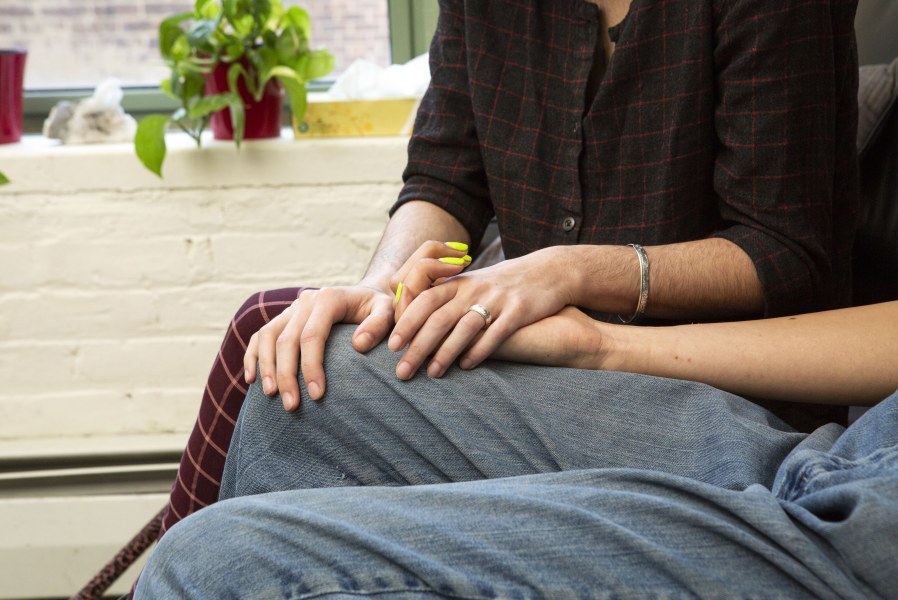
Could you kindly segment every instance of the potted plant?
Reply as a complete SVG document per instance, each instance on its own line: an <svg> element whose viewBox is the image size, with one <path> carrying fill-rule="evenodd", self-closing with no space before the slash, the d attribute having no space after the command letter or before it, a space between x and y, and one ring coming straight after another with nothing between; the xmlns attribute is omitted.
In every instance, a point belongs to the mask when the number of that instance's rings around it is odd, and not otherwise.
<svg viewBox="0 0 898 600"><path fill-rule="evenodd" d="M215 136L219 139L232 137L238 147L245 137L264 137L265 133L247 129L257 122L272 123L266 116L275 115L274 135L279 135L281 87L285 92L293 114L299 120L304 115L307 101L306 83L332 71L334 58L327 50L310 50L310 19L306 10L295 6L285 9L281 0L196 0L194 11L170 16L159 27L159 50L172 75L161 83L161 90L181 104L172 114L147 116L139 124L135 138L137 156L148 169L160 176L166 150L164 133L172 123L188 134L200 145L202 133L212 120ZM275 109L265 102L278 103Z"/></svg>

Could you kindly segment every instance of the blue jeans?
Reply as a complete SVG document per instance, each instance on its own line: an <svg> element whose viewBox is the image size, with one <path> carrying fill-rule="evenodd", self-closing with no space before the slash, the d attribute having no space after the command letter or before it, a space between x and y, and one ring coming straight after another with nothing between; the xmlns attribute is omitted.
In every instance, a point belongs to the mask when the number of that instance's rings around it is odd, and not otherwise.
<svg viewBox="0 0 898 600"><path fill-rule="evenodd" d="M382 346L363 356L350 349L350 327L338 327L328 345L326 365L329 387L323 402L305 401L298 412L290 415L253 385L244 405L226 464L221 502L192 515L170 530L151 556L138 585L137 598L353 598L366 595L402 598L641 598L645 597L762 598L894 598L898 592L898 394L888 398L847 430L830 424L809 435L797 433L766 411L745 400L704 385L635 375L488 363L469 373L452 369L443 380L432 380L420 373L412 382L398 382L392 373L398 357Z"/></svg>

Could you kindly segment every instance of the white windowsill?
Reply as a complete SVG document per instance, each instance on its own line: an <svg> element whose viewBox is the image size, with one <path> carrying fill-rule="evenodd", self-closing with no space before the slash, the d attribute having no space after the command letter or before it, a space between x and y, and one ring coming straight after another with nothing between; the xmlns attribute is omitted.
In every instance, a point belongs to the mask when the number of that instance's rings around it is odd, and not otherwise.
<svg viewBox="0 0 898 600"><path fill-rule="evenodd" d="M20 143L0 145L0 170L11 180L10 184L0 187L0 194L84 190L185 189L212 185L224 187L254 183L266 186L291 185L324 185L398 181L405 163L408 138L403 136L381 137L294 139L291 129L284 129L279 139L245 141L239 151L231 141L217 141L207 132L199 149L185 133L171 133L166 136L168 151L163 170L164 179L160 179L143 167L137 158L131 143L79 145L64 145L40 136L24 136Z"/></svg>

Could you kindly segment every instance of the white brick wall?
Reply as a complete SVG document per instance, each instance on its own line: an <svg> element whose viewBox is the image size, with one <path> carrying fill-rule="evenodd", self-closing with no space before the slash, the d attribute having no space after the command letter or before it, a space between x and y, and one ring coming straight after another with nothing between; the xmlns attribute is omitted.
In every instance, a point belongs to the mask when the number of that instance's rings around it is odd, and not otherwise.
<svg viewBox="0 0 898 600"><path fill-rule="evenodd" d="M209 367L230 316L248 295L257 290L300 284L316 285L353 282L361 273L386 221L386 211L398 193L407 140L399 138L249 142L238 155L229 144L214 144L200 152L179 141L171 144L164 183L141 169L129 146L66 148L36 142L0 147L0 167L14 182L0 189L0 407L0 440L62 436L186 432L192 424Z"/></svg>

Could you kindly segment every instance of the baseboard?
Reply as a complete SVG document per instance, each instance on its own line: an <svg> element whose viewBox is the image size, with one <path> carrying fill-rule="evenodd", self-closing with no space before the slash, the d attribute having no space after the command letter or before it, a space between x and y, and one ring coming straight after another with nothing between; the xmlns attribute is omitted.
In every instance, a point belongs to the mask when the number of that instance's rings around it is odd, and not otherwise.
<svg viewBox="0 0 898 600"><path fill-rule="evenodd" d="M68 598L79 590L163 507L174 478L187 435L165 436L112 436L84 438L31 439L0 442L0 521L4 527L0 540L0 599ZM144 564L145 555L107 592L114 597L126 593Z"/></svg>
<svg viewBox="0 0 898 600"><path fill-rule="evenodd" d="M0 539L0 599L68 598L79 590L163 507L168 495L164 494L144 494L0 499L0 522L4 523L4 533ZM145 562L146 554L110 589L109 594L116 596L127 592Z"/></svg>

